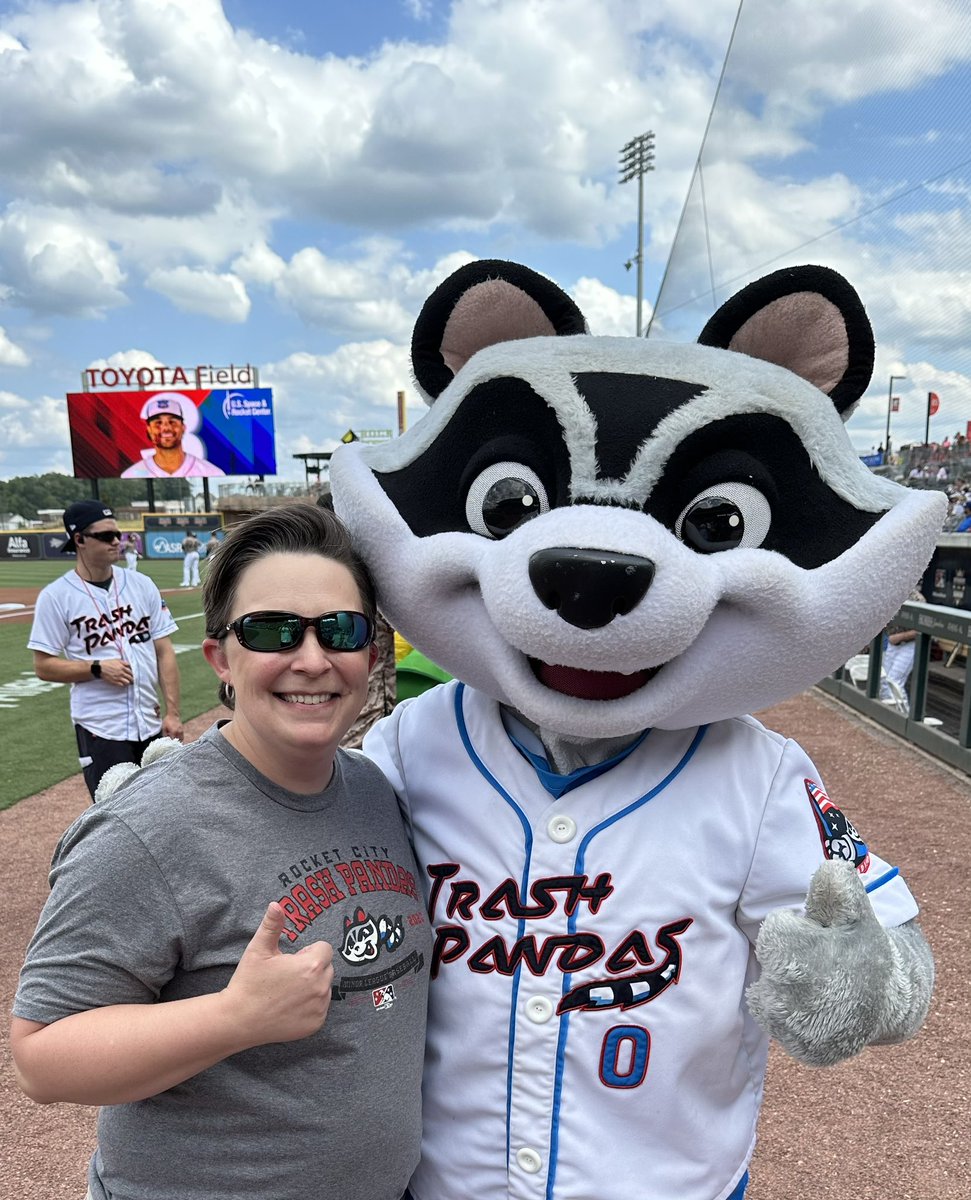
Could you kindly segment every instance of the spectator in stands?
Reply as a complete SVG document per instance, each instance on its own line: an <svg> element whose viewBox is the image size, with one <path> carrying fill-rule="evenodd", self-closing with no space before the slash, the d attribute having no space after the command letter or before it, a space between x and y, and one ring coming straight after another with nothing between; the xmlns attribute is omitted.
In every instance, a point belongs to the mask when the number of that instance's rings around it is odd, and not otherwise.
<svg viewBox="0 0 971 1200"><path fill-rule="evenodd" d="M955 532L962 532L960 533L971 531L971 503L965 503L964 507L965 515L963 519L958 525Z"/></svg>
<svg viewBox="0 0 971 1200"><path fill-rule="evenodd" d="M884 631L886 640L883 652L883 678L881 682L880 700L892 699L893 695L888 680L898 685L903 695L904 703L909 707L909 697L907 688L914 662L917 631L892 622ZM925 598L919 589L915 589L908 598L908 602L924 603Z"/></svg>

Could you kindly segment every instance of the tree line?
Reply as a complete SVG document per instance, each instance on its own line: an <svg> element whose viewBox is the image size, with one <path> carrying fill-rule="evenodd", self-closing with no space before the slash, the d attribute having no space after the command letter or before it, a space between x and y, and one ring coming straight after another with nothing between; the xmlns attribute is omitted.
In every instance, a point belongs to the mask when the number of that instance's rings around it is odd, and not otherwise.
<svg viewBox="0 0 971 1200"><path fill-rule="evenodd" d="M0 517L20 516L29 521L39 520L39 511L45 509L63 509L76 500L89 498L93 495L91 481L51 472L39 475L19 477L0 482ZM146 480L126 480L115 478L98 481L98 496L109 506L115 509L148 499ZM192 492L188 479L181 478L166 480L153 480L155 502L187 500Z"/></svg>

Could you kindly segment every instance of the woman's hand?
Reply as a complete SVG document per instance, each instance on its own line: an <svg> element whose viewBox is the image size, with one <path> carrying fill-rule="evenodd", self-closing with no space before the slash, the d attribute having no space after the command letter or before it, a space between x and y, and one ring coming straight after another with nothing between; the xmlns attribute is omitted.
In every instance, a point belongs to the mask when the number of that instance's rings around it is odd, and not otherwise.
<svg viewBox="0 0 971 1200"><path fill-rule="evenodd" d="M332 963L333 951L329 942L317 941L294 953L283 953L278 942L285 925L284 913L279 903L271 902L260 925L247 947L223 995L231 1006L231 1016L239 1025L241 1039L251 1046L299 1039L317 1032L324 1023L330 1004L334 971Z"/></svg>

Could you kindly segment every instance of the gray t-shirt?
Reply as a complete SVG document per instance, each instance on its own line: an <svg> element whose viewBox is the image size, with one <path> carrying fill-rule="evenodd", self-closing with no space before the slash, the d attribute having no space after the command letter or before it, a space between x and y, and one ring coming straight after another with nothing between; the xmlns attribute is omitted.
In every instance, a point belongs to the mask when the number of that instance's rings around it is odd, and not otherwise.
<svg viewBox="0 0 971 1200"><path fill-rule="evenodd" d="M334 946L335 984L324 1028L310 1038L249 1049L146 1101L101 1108L89 1183L95 1200L332 1200L399 1200L417 1162L420 1142L420 1087L431 941L415 862L392 790L377 767L362 755L339 750L331 783L319 795L301 796L280 788L256 771L213 726L201 739L141 771L112 797L91 807L67 830L54 854L49 898L27 952L14 1007L17 1016L44 1024L103 1005L163 1002L223 989L271 900L280 901L289 919L280 947L296 950L321 938Z"/></svg>

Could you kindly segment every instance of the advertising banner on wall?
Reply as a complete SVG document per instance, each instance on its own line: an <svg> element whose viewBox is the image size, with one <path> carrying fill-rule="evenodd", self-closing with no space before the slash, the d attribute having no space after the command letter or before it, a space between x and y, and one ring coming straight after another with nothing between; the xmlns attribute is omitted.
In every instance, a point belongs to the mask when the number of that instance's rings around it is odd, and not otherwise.
<svg viewBox="0 0 971 1200"><path fill-rule="evenodd" d="M33 533L9 532L0 534L0 561L17 561L39 559L41 555L41 540L40 535Z"/></svg>
<svg viewBox="0 0 971 1200"><path fill-rule="evenodd" d="M222 534L220 517L212 515L202 515L180 514L163 516L149 514L145 518L145 529L143 537L146 556L150 559L179 559L183 558L182 543L188 532L192 532L203 545L203 556L207 552L212 539L221 540Z"/></svg>
<svg viewBox="0 0 971 1200"><path fill-rule="evenodd" d="M938 547L929 565L926 569L920 589L928 602L948 607L971 610L971 547Z"/></svg>
<svg viewBox="0 0 971 1200"><path fill-rule="evenodd" d="M40 534L42 554L45 559L54 559L64 562L66 558L68 562L74 561L62 553L62 548L67 540L67 535L63 532L45 533Z"/></svg>
<svg viewBox="0 0 971 1200"><path fill-rule="evenodd" d="M164 479L276 474L272 389L258 388L183 388L165 391L93 391L67 394L67 403L75 476L81 478Z"/></svg>

